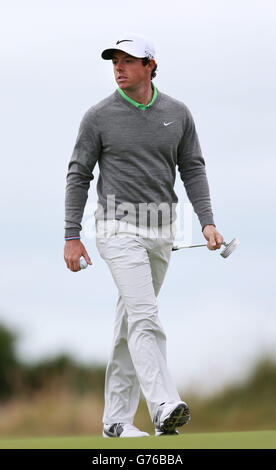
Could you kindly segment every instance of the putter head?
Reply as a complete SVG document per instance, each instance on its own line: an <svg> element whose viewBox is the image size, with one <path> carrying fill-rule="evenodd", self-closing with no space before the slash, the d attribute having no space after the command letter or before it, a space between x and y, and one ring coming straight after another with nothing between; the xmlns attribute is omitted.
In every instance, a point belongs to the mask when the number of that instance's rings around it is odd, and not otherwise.
<svg viewBox="0 0 276 470"><path fill-rule="evenodd" d="M225 249L219 254L224 258L227 258L236 248L239 244L240 243L238 239L236 238L234 238L231 242L225 245Z"/></svg>

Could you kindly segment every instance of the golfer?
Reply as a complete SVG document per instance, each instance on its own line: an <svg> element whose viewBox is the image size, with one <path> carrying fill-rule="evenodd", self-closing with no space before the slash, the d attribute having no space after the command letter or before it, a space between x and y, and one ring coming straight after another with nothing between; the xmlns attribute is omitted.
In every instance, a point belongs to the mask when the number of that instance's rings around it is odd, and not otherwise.
<svg viewBox="0 0 276 470"><path fill-rule="evenodd" d="M109 96L90 108L83 117L71 159L68 166L65 208L65 240L64 257L67 267L74 272L80 271L80 256L84 257L88 264L93 264L80 238L81 223L95 164L99 164L99 176L97 184L98 201L95 216L97 249L108 266L118 290L118 294L112 350L106 371L105 390L105 405L103 417L103 437L137 437L149 435L133 426L133 421L138 405L141 390L145 397L150 415L155 428L155 435L178 434L177 428L188 422L190 415L189 407L180 397L168 370L166 359L166 337L158 315L157 298L169 264L175 234L176 206L178 200L174 188L177 167L189 199L197 215L209 250L220 249L223 239L214 224L205 165L192 116L185 104L159 91L153 83L157 67L154 47L151 41L140 36L129 34L118 38L115 44L101 53L103 59L112 61L114 75L118 88Z"/></svg>

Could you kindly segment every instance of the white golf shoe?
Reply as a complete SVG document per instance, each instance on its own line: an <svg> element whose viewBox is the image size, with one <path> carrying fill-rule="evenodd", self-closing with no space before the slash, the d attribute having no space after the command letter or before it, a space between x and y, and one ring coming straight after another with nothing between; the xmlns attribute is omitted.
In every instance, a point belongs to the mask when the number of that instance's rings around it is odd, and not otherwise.
<svg viewBox="0 0 276 470"><path fill-rule="evenodd" d="M190 419L190 412L187 404L182 401L177 402L170 402L164 403L159 406L155 416L153 420L155 427L155 435L175 434L175 428L183 425L187 423Z"/></svg>
<svg viewBox="0 0 276 470"><path fill-rule="evenodd" d="M103 437L108 438L121 437L119 438L138 437L144 437L149 436L149 434L141 431L133 425L128 423L125 424L121 423L116 423L114 424L104 424L103 433L102 432Z"/></svg>

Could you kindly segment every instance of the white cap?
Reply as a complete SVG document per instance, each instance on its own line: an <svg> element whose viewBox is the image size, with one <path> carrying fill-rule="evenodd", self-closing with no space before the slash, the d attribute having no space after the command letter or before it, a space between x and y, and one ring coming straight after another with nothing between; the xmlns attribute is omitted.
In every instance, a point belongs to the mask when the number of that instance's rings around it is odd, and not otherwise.
<svg viewBox="0 0 276 470"><path fill-rule="evenodd" d="M144 37L134 34L130 33L124 35L116 41L116 43L113 47L106 49L102 52L102 58L108 60L112 59L113 53L117 50L125 52L130 55L138 58L142 58L147 57L150 59L154 59L155 55L155 51L153 43L148 39Z"/></svg>

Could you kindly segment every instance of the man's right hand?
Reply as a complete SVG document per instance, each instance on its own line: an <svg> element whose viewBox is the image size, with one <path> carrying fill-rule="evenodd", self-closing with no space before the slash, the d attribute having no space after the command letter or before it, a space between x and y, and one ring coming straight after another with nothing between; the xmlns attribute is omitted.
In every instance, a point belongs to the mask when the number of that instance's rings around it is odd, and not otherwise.
<svg viewBox="0 0 276 470"><path fill-rule="evenodd" d="M92 265L91 259L90 258L84 246L80 240L78 239L74 239L72 240L68 240L65 242L64 251L64 259L68 268L69 269L74 272L80 271L80 257L83 256L88 264Z"/></svg>

